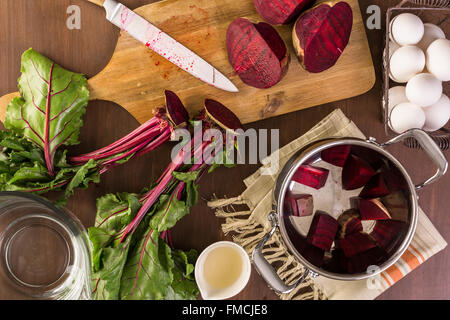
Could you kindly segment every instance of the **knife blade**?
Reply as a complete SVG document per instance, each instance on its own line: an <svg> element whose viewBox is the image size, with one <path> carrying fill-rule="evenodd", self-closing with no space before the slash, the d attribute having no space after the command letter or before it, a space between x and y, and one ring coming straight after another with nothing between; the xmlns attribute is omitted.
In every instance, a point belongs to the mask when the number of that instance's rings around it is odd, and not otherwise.
<svg viewBox="0 0 450 320"><path fill-rule="evenodd" d="M197 78L213 86L226 91L235 92L239 91L235 85L225 76L210 64L193 52L133 11L122 4L114 0L104 0L103 5L106 11L106 19L142 43L147 47L185 71Z"/></svg>

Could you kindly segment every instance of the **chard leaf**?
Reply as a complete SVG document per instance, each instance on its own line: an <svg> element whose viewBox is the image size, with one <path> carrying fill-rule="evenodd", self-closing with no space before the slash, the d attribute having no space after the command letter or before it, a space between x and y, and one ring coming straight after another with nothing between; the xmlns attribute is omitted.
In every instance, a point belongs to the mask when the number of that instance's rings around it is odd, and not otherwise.
<svg viewBox="0 0 450 320"><path fill-rule="evenodd" d="M120 298L128 300L158 300L165 299L173 279L172 270L174 266L174 262L171 256L171 250L167 243L160 238L157 231L149 229L139 240L130 252L122 274L122 280L120 286Z"/></svg>
<svg viewBox="0 0 450 320"><path fill-rule="evenodd" d="M170 195L161 195L157 204L157 208L150 221L150 227L155 230L159 232L172 228L180 219L189 213L189 208L184 201L180 201L175 198L174 194Z"/></svg>
<svg viewBox="0 0 450 320"><path fill-rule="evenodd" d="M38 163L37 163L32 167L23 167L16 171L13 176L11 180L9 180L9 184L19 183L23 181L32 181L34 182L47 181L51 180L45 167Z"/></svg>
<svg viewBox="0 0 450 320"><path fill-rule="evenodd" d="M57 149L62 145L71 145L78 144L79 131L83 123L82 119L89 99L89 92L87 88L87 80L83 75L65 70L61 67L32 49L23 52L21 67L22 74L19 79L18 84L21 97L14 98L7 107L6 118L4 124L6 128L11 130L15 133L24 136L37 145L44 151L47 168L50 174L54 174L53 160Z"/></svg>
<svg viewBox="0 0 450 320"><path fill-rule="evenodd" d="M172 250L172 254L175 264L175 266L172 271L173 273L173 281L171 287L165 299L176 300L194 300L198 298L199 291L193 276L194 267L197 256L196 250L191 250L187 253L180 250Z"/></svg>

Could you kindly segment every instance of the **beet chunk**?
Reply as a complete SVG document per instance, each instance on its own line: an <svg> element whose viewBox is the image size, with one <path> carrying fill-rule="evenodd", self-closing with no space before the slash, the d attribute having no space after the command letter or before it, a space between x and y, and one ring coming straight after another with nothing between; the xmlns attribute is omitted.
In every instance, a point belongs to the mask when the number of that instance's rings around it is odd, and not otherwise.
<svg viewBox="0 0 450 320"><path fill-rule="evenodd" d="M173 92L169 90L165 90L165 95L166 107L168 116L172 123L176 126L181 126L186 124L189 120L189 115L183 104L177 95Z"/></svg>
<svg viewBox="0 0 450 320"><path fill-rule="evenodd" d="M402 233L406 228L407 225L404 222L395 220L381 220L377 222L373 230L369 235L376 241L377 245L386 250L394 245L400 237Z"/></svg>
<svg viewBox="0 0 450 320"><path fill-rule="evenodd" d="M408 200L405 195L402 191L398 191L381 198L381 201L393 220L398 220L406 222L409 220L409 205Z"/></svg>
<svg viewBox="0 0 450 320"><path fill-rule="evenodd" d="M368 162L358 157L351 154L348 158L344 166L342 173L342 185L345 190L352 190L357 189L364 186L375 174L375 172Z"/></svg>
<svg viewBox="0 0 450 320"><path fill-rule="evenodd" d="M319 189L323 187L326 183L328 176L329 172L330 171L324 168L316 167L309 165L301 165L297 170L291 179L296 182L310 187L315 189Z"/></svg>
<svg viewBox="0 0 450 320"><path fill-rule="evenodd" d="M358 202L359 211L360 211L361 220L384 220L391 219L391 216L388 211L380 200L381 199L359 199Z"/></svg>
<svg viewBox="0 0 450 320"><path fill-rule="evenodd" d="M338 230L338 224L336 220L328 214L320 212L316 212L312 223L307 236L307 242L313 245L326 251L330 251L332 245L335 237Z"/></svg>
<svg viewBox="0 0 450 320"><path fill-rule="evenodd" d="M273 86L281 80L287 70L289 59L289 54L286 45L276 30L269 24L262 22L255 24L244 18L238 18L229 25L226 36L226 43L229 60L234 69L244 83L257 88L268 88Z"/></svg>
<svg viewBox="0 0 450 320"><path fill-rule="evenodd" d="M303 13L297 20L293 29L293 44L297 55L300 61L306 70L313 73L318 73L328 69L334 65L337 61L346 47L349 41L353 24L353 15L351 7L345 2L342 1L337 3L322 3Z"/></svg>
<svg viewBox="0 0 450 320"><path fill-rule="evenodd" d="M361 232L357 232L346 236L345 238L339 240L339 245L342 250L347 257L350 257L368 250L376 246L376 243L365 233Z"/></svg>
<svg viewBox="0 0 450 320"><path fill-rule="evenodd" d="M389 194L390 193L386 184L383 177L382 173L377 173L376 175L372 177L361 192L359 196L363 198L377 198L385 196Z"/></svg>
<svg viewBox="0 0 450 320"><path fill-rule="evenodd" d="M353 209L348 209L350 210L345 211L337 220L340 226L340 236L341 238L345 238L345 236L350 234L363 231L363 229L359 213L357 210Z"/></svg>
<svg viewBox="0 0 450 320"><path fill-rule="evenodd" d="M309 216L313 214L313 199L312 195L306 194L299 195L288 195L286 199L286 206L287 212L294 216L300 217Z"/></svg>
<svg viewBox="0 0 450 320"><path fill-rule="evenodd" d="M348 259L347 268L348 273L352 274L366 272L369 266L373 265L377 266L384 262L387 258L385 251L378 247L374 247L359 254L355 255Z"/></svg>
<svg viewBox="0 0 450 320"><path fill-rule="evenodd" d="M351 147L352 146L346 145L341 145L329 148L328 148L322 151L321 154L321 159L324 161L336 166L340 167L344 167L346 161L350 153Z"/></svg>
<svg viewBox="0 0 450 320"><path fill-rule="evenodd" d="M254 0L254 4L257 11L262 18L267 22L274 25L287 24L295 20L300 13L303 9L316 0Z"/></svg>
<svg viewBox="0 0 450 320"><path fill-rule="evenodd" d="M208 117L218 125L224 129L228 131L234 132L238 129L243 129L243 126L240 121L234 113L222 104L214 100L210 99L205 99L204 104L204 109Z"/></svg>

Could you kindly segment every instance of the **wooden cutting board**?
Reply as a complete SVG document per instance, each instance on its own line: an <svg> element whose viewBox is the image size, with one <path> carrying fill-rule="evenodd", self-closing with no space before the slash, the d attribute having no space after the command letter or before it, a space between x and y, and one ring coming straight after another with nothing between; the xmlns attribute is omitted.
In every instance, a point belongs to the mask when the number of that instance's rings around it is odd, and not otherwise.
<svg viewBox="0 0 450 320"><path fill-rule="evenodd" d="M195 78L159 56L125 33L121 32L115 51L108 65L97 75L88 80L92 100L96 99L113 101L127 110L141 123L153 116L152 108L164 105L163 90L170 89L178 94L191 114L202 108L205 97L216 99L234 111L243 123L251 122L363 94L373 87L375 80L374 68L360 11L358 0L347 0L353 9L354 23L349 44L335 66L328 70L319 74L312 74L305 71L298 61L293 50L291 36L292 26L281 26L277 28L288 46L291 54L291 60L288 72L281 82L269 89L257 89L244 84L235 73L228 61L225 41L227 26L237 17L247 17L256 21L261 21L253 6L253 0L166 0L137 8L135 12L144 17L205 59L228 77L239 89L239 93L229 93L213 87ZM11 93L0 98L0 120L3 120L7 104L17 93Z"/></svg>

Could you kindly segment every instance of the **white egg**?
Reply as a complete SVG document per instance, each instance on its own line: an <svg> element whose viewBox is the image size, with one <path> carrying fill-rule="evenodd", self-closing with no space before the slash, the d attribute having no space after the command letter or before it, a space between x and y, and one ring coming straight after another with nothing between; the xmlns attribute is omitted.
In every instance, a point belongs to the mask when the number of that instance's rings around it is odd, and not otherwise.
<svg viewBox="0 0 450 320"><path fill-rule="evenodd" d="M406 87L404 86L397 86L389 89L388 96L388 116L390 116L392 109L399 104L404 102L408 102L408 99L406 95Z"/></svg>
<svg viewBox="0 0 450 320"><path fill-rule="evenodd" d="M446 37L444 32L441 28L436 25L429 23L425 23L424 26L424 35L422 39L417 45L420 48L425 52L431 43L438 39L445 39Z"/></svg>
<svg viewBox="0 0 450 320"><path fill-rule="evenodd" d="M409 101L420 106L425 107L429 106L437 102L442 96L443 90L442 82L433 75L429 73L422 73L415 76L409 80L406 86L406 95Z"/></svg>
<svg viewBox="0 0 450 320"><path fill-rule="evenodd" d="M389 41L389 59L390 59L395 51L400 48L400 47L401 46L396 43L392 41Z"/></svg>
<svg viewBox="0 0 450 320"><path fill-rule="evenodd" d="M444 81L450 81L450 40L444 39L438 39L430 44L426 52L427 62L426 64L428 71L435 75L439 80Z"/></svg>
<svg viewBox="0 0 450 320"><path fill-rule="evenodd" d="M421 49L415 46L404 46L406 47L401 47L394 52L390 60L390 76L393 81L400 83L405 83L407 82L418 73L422 72L425 66L425 55Z"/></svg>
<svg viewBox="0 0 450 320"><path fill-rule="evenodd" d="M389 122L391 129L400 134L410 129L416 128L421 129L425 122L425 114L422 108L417 105L413 104L409 102L405 102L398 105L392 110L390 120Z"/></svg>
<svg viewBox="0 0 450 320"><path fill-rule="evenodd" d="M409 45L414 45L420 42L424 34L424 25L421 19L417 16L413 14L409 13L404 13L397 16L391 21L390 26L390 36L391 40L397 43L402 46Z"/></svg>
<svg viewBox="0 0 450 320"><path fill-rule="evenodd" d="M422 108L425 113L425 117L426 119L424 124L423 129L427 131L435 131L445 126L445 124L449 121L450 117L450 100L447 95L443 94L440 100L436 103L426 108Z"/></svg>

